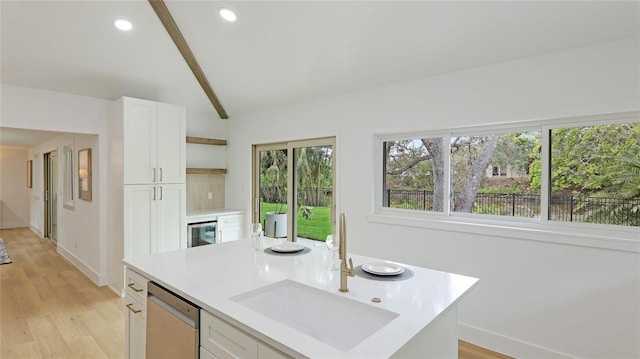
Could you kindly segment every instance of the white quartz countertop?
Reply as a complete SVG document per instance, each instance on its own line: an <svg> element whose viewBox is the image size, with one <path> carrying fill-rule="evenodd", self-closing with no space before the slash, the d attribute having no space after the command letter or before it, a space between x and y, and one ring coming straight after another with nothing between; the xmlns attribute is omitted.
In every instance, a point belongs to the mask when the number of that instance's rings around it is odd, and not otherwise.
<svg viewBox="0 0 640 359"><path fill-rule="evenodd" d="M205 310L226 320L264 341L296 357L327 358L386 358L391 356L437 317L458 302L478 282L476 278L402 264L414 272L414 277L400 281L377 281L357 276L348 278L349 293L339 293L339 271L327 270L332 254L323 246L316 246L308 253L292 256L281 256L260 252L251 252L248 239L235 241L128 259L123 262L132 269L200 306ZM229 298L286 279L301 283L399 314L396 318L346 353L316 339L245 307ZM355 266L379 260L350 253ZM381 303L371 303L373 297L381 298ZM324 308L308 308L320 311Z"/></svg>
<svg viewBox="0 0 640 359"><path fill-rule="evenodd" d="M243 212L239 210L232 209L226 208L218 208L216 209L192 210L188 210L186 214L187 223L196 223L209 221L214 220L219 216L224 215L242 214Z"/></svg>

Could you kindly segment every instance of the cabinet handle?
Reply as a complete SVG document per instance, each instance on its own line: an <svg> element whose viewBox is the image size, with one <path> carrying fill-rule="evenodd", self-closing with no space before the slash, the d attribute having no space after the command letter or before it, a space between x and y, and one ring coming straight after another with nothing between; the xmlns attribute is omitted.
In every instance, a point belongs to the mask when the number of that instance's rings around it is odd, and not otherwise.
<svg viewBox="0 0 640 359"><path fill-rule="evenodd" d="M153 181L151 182L156 182L156 168L153 168Z"/></svg>
<svg viewBox="0 0 640 359"><path fill-rule="evenodd" d="M137 314L141 312L143 310L139 309L136 309L132 308L134 304L132 303L130 303L126 305L127 308L135 314Z"/></svg>
<svg viewBox="0 0 640 359"><path fill-rule="evenodd" d="M160 195L159 199L162 200L163 200L163 190L162 186L158 187L160 188Z"/></svg>
<svg viewBox="0 0 640 359"><path fill-rule="evenodd" d="M163 180L163 169L161 168L159 169L160 171L159 181L162 182Z"/></svg>
<svg viewBox="0 0 640 359"><path fill-rule="evenodd" d="M156 198L156 188L154 185L153 190L153 199L155 202Z"/></svg>
<svg viewBox="0 0 640 359"><path fill-rule="evenodd" d="M143 291L143 289L141 289L135 288L135 283L129 283L131 284L127 284L129 285L127 286L133 290L138 293Z"/></svg>

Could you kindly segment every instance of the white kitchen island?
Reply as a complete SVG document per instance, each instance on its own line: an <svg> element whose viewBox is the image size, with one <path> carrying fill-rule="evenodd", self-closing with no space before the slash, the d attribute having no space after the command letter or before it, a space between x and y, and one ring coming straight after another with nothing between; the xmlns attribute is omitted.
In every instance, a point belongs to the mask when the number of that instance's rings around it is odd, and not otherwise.
<svg viewBox="0 0 640 359"><path fill-rule="evenodd" d="M249 241L245 239L216 245L204 246L124 260L128 268L185 298L226 323L287 356L317 358L398 358L457 357L457 305L466 293L477 284L479 279L403 264L413 275L410 279L378 281L358 275L348 278L349 293L338 293L340 272L327 270L331 255L324 246L318 246L297 255L275 255L262 251L255 253L250 250ZM324 299L309 303L308 310L324 318L331 309L334 296L341 297L340 301L357 304L358 307L391 314L392 318L380 328L360 339L353 345L337 345L307 334L300 330L247 307L238 300L261 288L277 287L280 283L302 284L306 288L310 287ZM346 315L335 323L335 329L359 320L354 311L354 316ZM379 259L350 254L355 267ZM371 298L380 298L380 303L374 303Z"/></svg>

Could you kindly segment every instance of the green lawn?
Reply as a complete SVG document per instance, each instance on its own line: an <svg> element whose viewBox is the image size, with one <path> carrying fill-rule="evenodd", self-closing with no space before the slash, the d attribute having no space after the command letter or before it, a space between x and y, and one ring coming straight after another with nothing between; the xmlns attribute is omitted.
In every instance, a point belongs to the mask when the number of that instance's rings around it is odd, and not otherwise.
<svg viewBox="0 0 640 359"><path fill-rule="evenodd" d="M298 237L324 241L331 232L330 209L327 207L311 207L313 214L311 221L303 217L301 211L298 211L297 215L298 231ZM266 212L274 212L277 208L282 212L287 211L287 206L283 205L268 203L262 203L262 208L260 221L264 224L264 217Z"/></svg>

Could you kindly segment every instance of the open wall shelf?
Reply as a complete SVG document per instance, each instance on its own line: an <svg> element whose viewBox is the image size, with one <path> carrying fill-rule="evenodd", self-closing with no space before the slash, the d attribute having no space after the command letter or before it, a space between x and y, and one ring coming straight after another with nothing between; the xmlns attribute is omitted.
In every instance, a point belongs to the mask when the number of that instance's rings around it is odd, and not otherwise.
<svg viewBox="0 0 640 359"><path fill-rule="evenodd" d="M187 168L186 170L186 174L226 174L227 170L226 169L214 168Z"/></svg>
<svg viewBox="0 0 640 359"><path fill-rule="evenodd" d="M201 144L207 145L224 146L227 144L227 140L217 139L211 139L207 138L195 137L187 136L186 139L186 143Z"/></svg>

